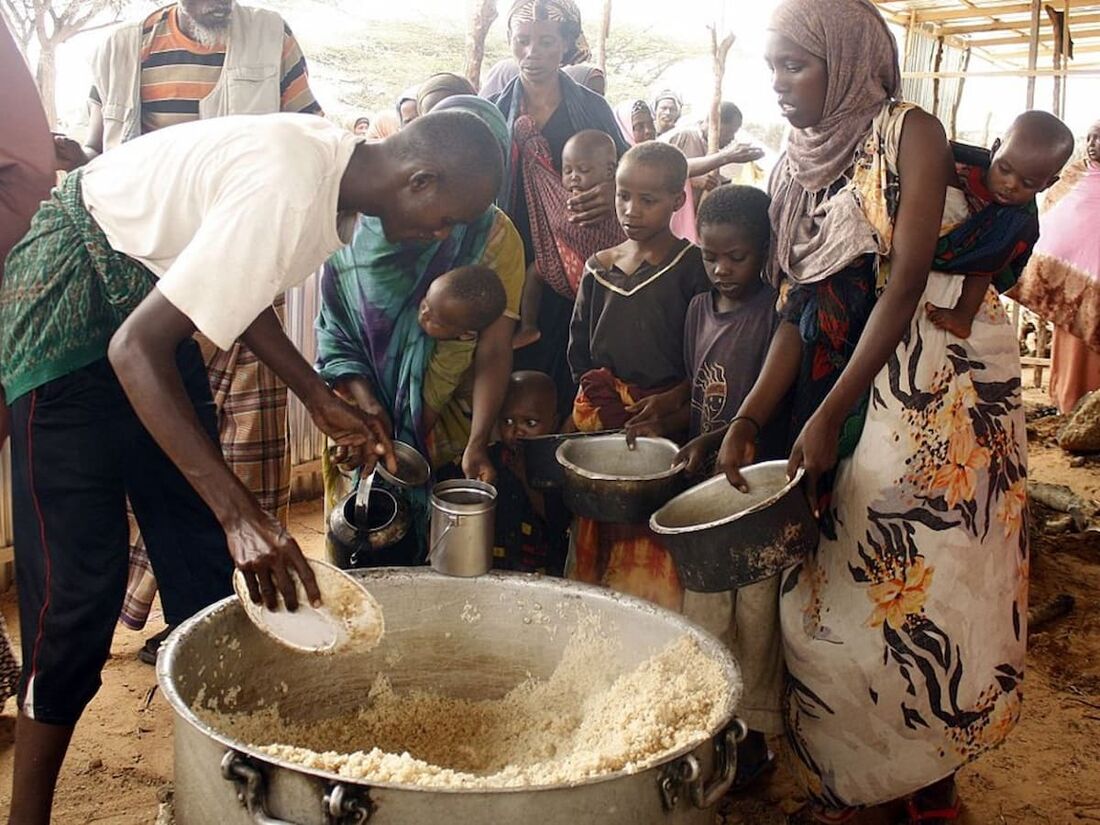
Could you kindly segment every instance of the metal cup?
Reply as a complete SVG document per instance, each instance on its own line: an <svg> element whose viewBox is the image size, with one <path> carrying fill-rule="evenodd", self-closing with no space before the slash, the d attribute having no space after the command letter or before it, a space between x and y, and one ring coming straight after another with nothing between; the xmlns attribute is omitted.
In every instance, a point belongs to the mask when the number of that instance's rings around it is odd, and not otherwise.
<svg viewBox="0 0 1100 825"><path fill-rule="evenodd" d="M440 483L434 487L430 500L431 510L429 562L434 570L445 575L463 577L479 576L489 572L492 566L497 491L492 485L476 480L461 479Z"/></svg>

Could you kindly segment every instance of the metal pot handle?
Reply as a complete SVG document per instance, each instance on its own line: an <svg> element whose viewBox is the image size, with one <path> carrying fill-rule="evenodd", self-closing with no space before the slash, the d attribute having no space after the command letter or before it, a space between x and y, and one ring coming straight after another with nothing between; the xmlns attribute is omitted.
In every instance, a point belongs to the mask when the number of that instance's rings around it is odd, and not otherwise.
<svg viewBox="0 0 1100 825"><path fill-rule="evenodd" d="M429 549L426 560L430 562L435 553L445 538L452 530L458 526L460 517L449 514L447 514L447 525Z"/></svg>
<svg viewBox="0 0 1100 825"><path fill-rule="evenodd" d="M255 825L298 825L289 821L271 817L267 812L266 801L266 785L263 773L246 756L229 749L221 761L221 771L224 778L235 786L238 799L251 816ZM322 805L327 825L361 825L369 821L373 813L373 807L369 800L362 801L344 785L335 784L324 797Z"/></svg>
<svg viewBox="0 0 1100 825"><path fill-rule="evenodd" d="M710 783L704 784L701 767L694 754L689 754L669 765L661 773L658 783L665 811L672 811L678 804L681 790L686 788L696 809L707 809L713 806L728 792L734 781L737 769L737 744L745 739L748 733L747 725L739 719L735 719L727 728L714 739L715 759L715 774Z"/></svg>
<svg viewBox="0 0 1100 825"><path fill-rule="evenodd" d="M727 729L714 742L715 750L716 776L709 785L705 785L700 777L690 784L690 792L693 805L697 808L704 809L712 807L728 792L735 779L738 761L737 754L737 744L747 738L748 728L742 720L736 718Z"/></svg>

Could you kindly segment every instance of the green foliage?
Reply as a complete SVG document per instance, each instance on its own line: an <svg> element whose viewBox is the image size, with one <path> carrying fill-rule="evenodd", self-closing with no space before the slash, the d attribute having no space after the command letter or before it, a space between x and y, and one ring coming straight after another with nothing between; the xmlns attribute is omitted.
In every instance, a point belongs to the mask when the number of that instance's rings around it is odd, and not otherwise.
<svg viewBox="0 0 1100 825"><path fill-rule="evenodd" d="M401 92L435 73L446 71L462 73L465 61L465 31L451 22L434 23L375 21L370 24L369 31L337 45L308 54L312 67L322 67L327 76L338 79L339 104L358 111L390 107ZM700 44L688 44L660 36L651 30L614 26L608 45L609 96L613 101L646 96L662 75L679 62L706 55ZM483 76L493 64L509 55L502 22L497 22L487 38Z"/></svg>

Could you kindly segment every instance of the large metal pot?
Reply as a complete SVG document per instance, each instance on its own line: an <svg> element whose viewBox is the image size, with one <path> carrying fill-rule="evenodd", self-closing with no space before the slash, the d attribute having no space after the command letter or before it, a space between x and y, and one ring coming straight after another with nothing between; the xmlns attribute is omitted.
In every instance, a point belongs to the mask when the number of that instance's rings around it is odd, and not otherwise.
<svg viewBox="0 0 1100 825"><path fill-rule="evenodd" d="M725 647L682 617L640 600L585 585L528 575L492 573L476 579L453 579L420 569L357 571L385 612L386 636L368 656L336 656L320 659L290 652L254 629L236 599L226 599L184 624L167 641L157 663L158 679L175 714L175 809L177 825L347 825L369 821L386 825L499 825L529 822L541 825L712 825L715 813L708 809L729 789L736 766L735 744L744 727L731 717L741 692L740 671ZM193 712L196 702L218 700L241 712L278 702L282 713L304 722L346 714L360 708L378 672L386 672L395 690L427 689L469 699L499 697L531 675L544 678L552 673L577 622L595 616L621 643L606 664L611 674L626 672L683 635L695 638L703 651L719 662L727 676L731 700L729 713L705 738L634 774L620 772L576 784L525 789L448 791L401 784L369 784L278 760L209 727Z"/></svg>
<svg viewBox="0 0 1100 825"><path fill-rule="evenodd" d="M675 563L683 586L692 591L721 592L766 579L795 564L816 547L820 531L801 487L802 468L791 481L786 476L787 461L773 461L750 466L741 471L749 487L749 494L732 487L724 475L717 476L679 495L651 516L650 528L661 536Z"/></svg>
<svg viewBox="0 0 1100 825"><path fill-rule="evenodd" d="M568 509L576 515L603 522L645 524L653 513L683 489L683 462L674 462L680 448L671 440L660 438L637 438L634 447L629 446L625 434L600 436L563 442L558 448L557 459L564 471L564 500Z"/></svg>

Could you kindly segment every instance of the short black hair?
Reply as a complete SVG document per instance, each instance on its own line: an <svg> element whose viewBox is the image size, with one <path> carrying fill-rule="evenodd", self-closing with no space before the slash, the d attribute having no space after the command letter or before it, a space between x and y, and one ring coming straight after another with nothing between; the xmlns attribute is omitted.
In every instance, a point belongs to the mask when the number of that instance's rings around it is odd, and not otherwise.
<svg viewBox="0 0 1100 825"><path fill-rule="evenodd" d="M439 170L442 188L453 190L456 186L462 189L490 183L494 194L500 190L504 174L503 154L500 142L483 120L470 113L456 110L440 111L419 117L389 139L393 142L399 157L425 162Z"/></svg>
<svg viewBox="0 0 1100 825"><path fill-rule="evenodd" d="M739 129L743 122L743 114L737 105L729 101L723 101L720 106L720 123L731 123L736 122Z"/></svg>
<svg viewBox="0 0 1100 825"><path fill-rule="evenodd" d="M771 223L769 213L771 198L761 190L750 186L727 184L714 189L703 198L697 213L697 229L709 225L729 225L741 228L758 248L766 252L771 245Z"/></svg>
<svg viewBox="0 0 1100 825"><path fill-rule="evenodd" d="M647 141L633 147L625 154L620 162L620 169L629 162L657 167L664 173L666 186L669 192L678 192L684 188L688 175L688 161L682 151L670 144L659 141Z"/></svg>
<svg viewBox="0 0 1100 825"><path fill-rule="evenodd" d="M1005 135L1005 142L1014 135L1021 134L1033 145L1042 145L1062 161L1058 171L1071 158L1076 146L1076 140L1071 130L1063 121L1051 113L1040 110L1029 110L1016 117Z"/></svg>
<svg viewBox="0 0 1100 825"><path fill-rule="evenodd" d="M503 315L507 306L507 293L496 271L489 267L477 265L456 268L440 276L440 286L446 297L461 303L471 332L480 332L487 328Z"/></svg>

